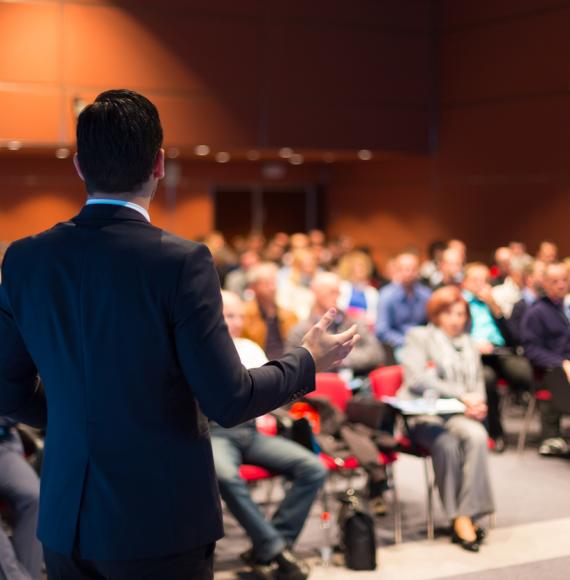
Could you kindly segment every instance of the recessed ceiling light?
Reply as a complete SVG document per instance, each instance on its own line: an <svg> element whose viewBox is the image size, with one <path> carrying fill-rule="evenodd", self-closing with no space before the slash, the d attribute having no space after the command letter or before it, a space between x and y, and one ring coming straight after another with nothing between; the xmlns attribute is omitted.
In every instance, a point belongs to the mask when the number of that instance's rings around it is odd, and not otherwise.
<svg viewBox="0 0 570 580"><path fill-rule="evenodd" d="M195 154L199 156L205 156L209 155L210 151L210 147L207 145L199 145L194 148L194 150Z"/></svg>
<svg viewBox="0 0 570 580"><path fill-rule="evenodd" d="M178 148L174 147L170 148L169 147L167 154L168 158L173 159L177 158L180 154L180 150Z"/></svg>
<svg viewBox="0 0 570 580"><path fill-rule="evenodd" d="M293 149L289 147L284 147L278 150L280 151L278 152L280 157L286 159L291 158L294 153Z"/></svg>
<svg viewBox="0 0 570 580"><path fill-rule="evenodd" d="M66 159L68 158L70 154L70 150L69 149L65 147L61 147L61 148L56 149L55 154L56 158L59 159Z"/></svg>
<svg viewBox="0 0 570 580"><path fill-rule="evenodd" d="M358 151L358 157L360 160L367 161L372 159L373 155L371 151L367 149L363 149Z"/></svg>
<svg viewBox="0 0 570 580"><path fill-rule="evenodd" d="M215 157L216 161L220 163L226 163L230 161L231 157L229 153L227 152L218 152Z"/></svg>

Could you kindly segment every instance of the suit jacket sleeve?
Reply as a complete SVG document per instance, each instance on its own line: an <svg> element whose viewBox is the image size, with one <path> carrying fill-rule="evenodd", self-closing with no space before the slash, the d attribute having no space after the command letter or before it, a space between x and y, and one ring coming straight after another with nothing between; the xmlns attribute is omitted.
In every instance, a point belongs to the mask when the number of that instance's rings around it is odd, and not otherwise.
<svg viewBox="0 0 570 580"><path fill-rule="evenodd" d="M44 392L39 380L37 370L25 345L13 318L4 285L0 289L0 416L6 416L16 421L25 423L38 428L45 428L47 423L47 408Z"/></svg>
<svg viewBox="0 0 570 580"><path fill-rule="evenodd" d="M315 389L315 366L312 356L306 349L299 347L284 356L257 369L246 370L242 365L223 318L220 286L209 249L200 244L185 257L180 276L173 313L174 337L179 360L187 381L206 416L227 428L264 414L293 400Z"/></svg>

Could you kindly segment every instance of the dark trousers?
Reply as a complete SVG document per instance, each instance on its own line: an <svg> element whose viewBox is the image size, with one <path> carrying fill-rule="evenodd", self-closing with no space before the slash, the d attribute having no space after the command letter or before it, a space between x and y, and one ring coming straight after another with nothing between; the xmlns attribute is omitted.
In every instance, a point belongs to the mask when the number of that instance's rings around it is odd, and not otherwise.
<svg viewBox="0 0 570 580"><path fill-rule="evenodd" d="M89 561L81 559L77 550L69 557L55 552L44 546L44 554L48 575L48 580L213 580L213 556L215 544L193 549L184 553L160 557L135 560L115 561Z"/></svg>
<svg viewBox="0 0 570 580"><path fill-rule="evenodd" d="M487 396L488 414L488 431L491 438L495 439L503 436L503 429L500 414L500 397L497 385L500 379L505 380L511 389L519 392L533 390L533 370L528 360L524 357L512 354L502 354L482 355Z"/></svg>

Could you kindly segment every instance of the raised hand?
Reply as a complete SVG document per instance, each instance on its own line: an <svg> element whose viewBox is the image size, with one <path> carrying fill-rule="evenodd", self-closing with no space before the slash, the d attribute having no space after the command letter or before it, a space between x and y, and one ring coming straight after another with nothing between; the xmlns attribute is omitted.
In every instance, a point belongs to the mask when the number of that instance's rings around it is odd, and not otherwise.
<svg viewBox="0 0 570 580"><path fill-rule="evenodd" d="M336 316L336 311L334 308L327 311L325 315L309 330L302 340L301 345L309 351L314 359L317 372L322 372L340 365L352 350L360 337L356 332L356 326L354 325L349 329L341 333L334 335L327 332L329 328Z"/></svg>

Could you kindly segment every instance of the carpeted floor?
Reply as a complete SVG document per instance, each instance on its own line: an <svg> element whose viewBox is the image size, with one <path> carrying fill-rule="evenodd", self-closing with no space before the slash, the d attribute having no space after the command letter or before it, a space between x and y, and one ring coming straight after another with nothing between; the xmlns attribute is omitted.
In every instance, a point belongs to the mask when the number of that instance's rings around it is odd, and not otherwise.
<svg viewBox="0 0 570 580"><path fill-rule="evenodd" d="M518 456L512 446L502 455L490 454L491 470L497 508L495 524L488 541L479 554L470 554L451 544L446 533L449 526L438 500L436 504L436 539L432 542L427 541L425 535L426 501L422 460L401 456L397 463L397 483L403 510L403 528L404 544L393 546L393 523L390 515L377 519L378 553L379 568L374 572L352 572L340 566L320 567L318 554L321 546L326 543L319 523L319 506L315 505L297 547L299 555L309 558L314 567L311 579L316 580L332 577L345 579L422 580L441 578L460 580L522 580L526 579L563 580L570 579L570 499L568 491L570 482L570 460L540 458L536 452L536 432L539 426L534 422L524 456ZM216 579L253 578L240 563L239 554L249 547L248 539L233 518L226 515L226 537L219 543L216 554ZM520 427L521 411L517 408L509 408L506 422L512 445ZM266 489L260 488L254 492L259 499L266 497ZM279 501L278 489L273 499Z"/></svg>

